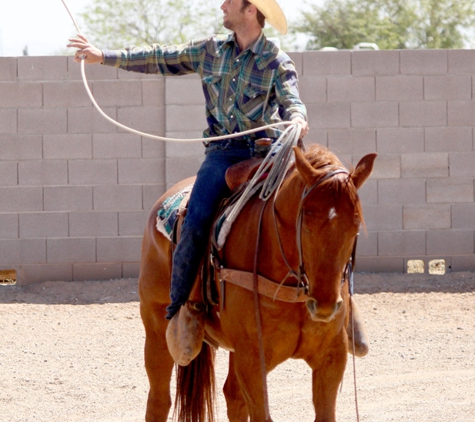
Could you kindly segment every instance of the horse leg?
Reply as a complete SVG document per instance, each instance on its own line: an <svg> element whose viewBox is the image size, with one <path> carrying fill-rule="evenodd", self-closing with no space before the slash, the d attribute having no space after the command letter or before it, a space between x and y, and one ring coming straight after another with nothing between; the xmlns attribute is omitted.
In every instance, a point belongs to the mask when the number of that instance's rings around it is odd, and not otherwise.
<svg viewBox="0 0 475 422"><path fill-rule="evenodd" d="M306 361L312 369L312 388L313 402L316 416L315 422L336 422L336 403L339 387L343 378L347 360L347 342L339 335L334 344L329 346L328 352L322 355L317 354L310 360Z"/></svg>
<svg viewBox="0 0 475 422"><path fill-rule="evenodd" d="M234 364L234 353L230 352L229 355L229 363L228 374L223 390L227 405L227 414L230 422L248 422L249 418L249 413L246 406L235 371Z"/></svg>
<svg viewBox="0 0 475 422"><path fill-rule="evenodd" d="M174 362L168 351L165 336L166 327L168 322L165 318L166 310L166 305L148 304L141 303L141 313L146 335L144 355L146 371L148 376L150 387L145 420L148 422L166 422L171 405L170 388L170 383Z"/></svg>

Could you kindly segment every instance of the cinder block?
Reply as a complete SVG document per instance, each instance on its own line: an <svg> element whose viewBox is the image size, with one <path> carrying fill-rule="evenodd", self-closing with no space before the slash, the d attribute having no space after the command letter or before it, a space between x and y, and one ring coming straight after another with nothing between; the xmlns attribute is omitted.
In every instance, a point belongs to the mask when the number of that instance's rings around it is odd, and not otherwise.
<svg viewBox="0 0 475 422"><path fill-rule="evenodd" d="M375 162L373 172L371 177L377 179L399 179L401 176L401 155L384 155L380 154L377 158Z"/></svg>
<svg viewBox="0 0 475 422"><path fill-rule="evenodd" d="M89 66L85 65L85 71L86 77L88 81L103 80L113 80L118 79L118 69L114 67L108 66ZM73 81L76 80L82 80L81 71L81 64L73 61L73 57L67 57L68 79ZM131 72L124 72L125 73L133 73Z"/></svg>
<svg viewBox="0 0 475 422"><path fill-rule="evenodd" d="M142 185L116 186L110 185L112 186L100 186L94 187L94 210L108 210L117 211L140 210L142 209Z"/></svg>
<svg viewBox="0 0 475 422"><path fill-rule="evenodd" d="M43 105L42 90L42 85L38 83L24 83L21 82L17 83L0 83L0 108L22 108L27 107L31 108L36 107L40 107Z"/></svg>
<svg viewBox="0 0 475 422"><path fill-rule="evenodd" d="M170 143L163 142L148 138L143 137L141 143L142 141L142 156L149 158L158 158L165 157L166 145L172 144ZM170 137L174 137L172 132L172 134L165 132L165 136ZM201 131L198 136L193 137L202 137Z"/></svg>
<svg viewBox="0 0 475 422"><path fill-rule="evenodd" d="M18 133L27 134L50 134L54 133L58 134L67 132L67 116L66 109L62 108L40 108L36 109L18 109Z"/></svg>
<svg viewBox="0 0 475 422"><path fill-rule="evenodd" d="M377 181L372 175L371 178L365 182L365 183L358 191L358 195L363 206L363 213L366 206L368 204L374 205L377 204ZM365 218L366 220L366 215Z"/></svg>
<svg viewBox="0 0 475 422"><path fill-rule="evenodd" d="M60 237L68 237L68 213L38 212L40 213L19 213L19 230L20 238L37 238Z"/></svg>
<svg viewBox="0 0 475 422"><path fill-rule="evenodd" d="M417 74L421 75L440 74L446 74L448 69L448 50L400 50L400 70L402 74Z"/></svg>
<svg viewBox="0 0 475 422"><path fill-rule="evenodd" d="M426 242L425 231L403 231L380 231L378 234L378 255L390 257L397 256L409 257L415 255L424 255L426 252Z"/></svg>
<svg viewBox="0 0 475 422"><path fill-rule="evenodd" d="M424 153L420 153L402 154L401 159L401 176L404 178L418 178L441 177L448 177L449 173L449 153L432 153L426 152Z"/></svg>
<svg viewBox="0 0 475 422"><path fill-rule="evenodd" d="M59 186L55 187L44 187L44 211L77 211L92 210L93 189L89 186Z"/></svg>
<svg viewBox="0 0 475 422"><path fill-rule="evenodd" d="M118 178L119 184L141 184L160 183L164 183L165 181L163 169L166 167L166 163L164 159L154 159L141 158L137 159L118 159Z"/></svg>
<svg viewBox="0 0 475 422"><path fill-rule="evenodd" d="M93 106L86 92L82 82L64 81L56 81L54 82L47 82L43 84L43 89L44 107L70 107Z"/></svg>
<svg viewBox="0 0 475 422"><path fill-rule="evenodd" d="M185 106L198 105L203 109L205 102L201 80L198 78L165 78L165 106L176 105L183 105Z"/></svg>
<svg viewBox="0 0 475 422"><path fill-rule="evenodd" d="M464 49L466 50L448 50L448 72L451 74L469 74L471 75L475 73L475 50Z"/></svg>
<svg viewBox="0 0 475 422"><path fill-rule="evenodd" d="M375 101L375 78L371 76L363 76L359 77L351 76L344 76L340 77L327 77L327 97L329 102L360 102Z"/></svg>
<svg viewBox="0 0 475 422"><path fill-rule="evenodd" d="M427 180L427 203L453 203L474 202L474 192L473 179L463 178L451 178L445 179L435 179Z"/></svg>
<svg viewBox="0 0 475 422"><path fill-rule="evenodd" d="M149 213L148 209L144 211L120 212L119 215L119 236L142 236L144 232Z"/></svg>
<svg viewBox="0 0 475 422"><path fill-rule="evenodd" d="M403 207L403 228L406 230L426 230L449 229L451 228L451 208L449 204L444 204L436 205L427 204L423 205L407 205Z"/></svg>
<svg viewBox="0 0 475 422"><path fill-rule="evenodd" d="M117 127L112 123L105 119L98 111L91 107L75 107L73 108L68 108L68 133L94 134L99 133L117 133ZM117 120L116 108L105 107L101 109L105 114L115 120Z"/></svg>
<svg viewBox="0 0 475 422"><path fill-rule="evenodd" d="M144 106L142 107L125 107L118 109L118 121L123 124L141 132L163 135L166 129L165 122L165 107L148 107ZM188 121L188 116L182 116L182 126L184 121ZM123 131L121 128L119 131Z"/></svg>
<svg viewBox="0 0 475 422"><path fill-rule="evenodd" d="M358 256L377 256L378 246L378 232L370 232L366 233L362 230L358 238L357 249Z"/></svg>
<svg viewBox="0 0 475 422"><path fill-rule="evenodd" d="M122 279L122 263L98 263L86 264L80 263L78 264L73 264L73 281L88 281L103 280Z"/></svg>
<svg viewBox="0 0 475 422"><path fill-rule="evenodd" d="M366 128L358 129L350 128L348 129L330 129L328 132L328 148L333 152L337 154L356 154L363 156L364 154L376 151L376 131L373 129L364 129Z"/></svg>
<svg viewBox="0 0 475 422"><path fill-rule="evenodd" d="M395 76L380 76L376 77L376 101L419 101L423 100L423 77L421 76L393 75Z"/></svg>
<svg viewBox="0 0 475 422"><path fill-rule="evenodd" d="M136 262L140 261L141 246L142 240L142 236L124 236L120 237L108 238L102 237L97 239L97 262L120 262L124 261L129 262Z"/></svg>
<svg viewBox="0 0 475 422"><path fill-rule="evenodd" d="M131 133L115 133L113 134L94 134L92 138L92 143L93 157L96 159L106 159L129 158L137 158L142 156L141 137Z"/></svg>
<svg viewBox="0 0 475 422"><path fill-rule="evenodd" d="M0 239L0 265L5 266L13 267L24 264L40 264L46 262L46 241L43 239Z"/></svg>
<svg viewBox="0 0 475 422"><path fill-rule="evenodd" d="M325 77L315 76L304 76L299 79L299 87L300 97L304 104L308 105L309 104L321 103L327 101L327 80Z"/></svg>
<svg viewBox="0 0 475 422"><path fill-rule="evenodd" d="M471 101L448 101L448 120L447 124L450 126L475 126L475 102Z"/></svg>
<svg viewBox="0 0 475 422"><path fill-rule="evenodd" d="M191 157L189 158L170 158L167 160L166 173L166 180L167 184L174 184L188 177L195 176L197 173L203 159Z"/></svg>
<svg viewBox="0 0 475 422"><path fill-rule="evenodd" d="M166 158L181 158L200 157L204 158L205 148L202 142L167 142L164 144L165 148L165 155L162 153L161 157L166 156ZM174 138L185 139L191 139L191 136L187 136L188 134L182 132L178 133L175 132L171 134L167 133L167 137L170 136ZM196 138L202 137L202 134L196 133Z"/></svg>
<svg viewBox="0 0 475 422"><path fill-rule="evenodd" d="M17 77L17 57L0 57L0 81L5 81L10 82L16 81Z"/></svg>
<svg viewBox="0 0 475 422"><path fill-rule="evenodd" d="M410 204L420 204L426 202L426 198L425 179L384 179L378 181L378 198L380 204L399 204L403 205Z"/></svg>
<svg viewBox="0 0 475 422"><path fill-rule="evenodd" d="M166 189L166 184L158 184L154 185L143 185L143 210L151 210L153 206L160 197L165 193Z"/></svg>
<svg viewBox="0 0 475 422"><path fill-rule="evenodd" d="M473 272L475 269L475 255L471 254L467 255L463 255L453 256L451 258L451 271L454 272L458 272L469 271Z"/></svg>
<svg viewBox="0 0 475 422"><path fill-rule="evenodd" d="M92 136L89 134L59 134L57 135L54 134L50 135L44 135L43 140L43 157L45 160L60 159L66 160L73 159L88 159L92 158Z"/></svg>
<svg viewBox="0 0 475 422"><path fill-rule="evenodd" d="M402 205L381 205L365 204L363 207L365 221L368 231L373 231L375 232L383 230L402 230Z"/></svg>
<svg viewBox="0 0 475 422"><path fill-rule="evenodd" d="M473 230L450 230L445 230L427 231L427 255L445 255L452 256L462 254L474 254L474 239Z"/></svg>
<svg viewBox="0 0 475 422"><path fill-rule="evenodd" d="M81 263L96 262L96 242L95 238L49 238L47 241L47 263Z"/></svg>
<svg viewBox="0 0 475 422"><path fill-rule="evenodd" d="M475 229L475 203L464 203L452 204L451 208L452 226L450 226L454 229Z"/></svg>
<svg viewBox="0 0 475 422"><path fill-rule="evenodd" d="M47 264L45 265L37 265L23 266L21 272L22 276L19 284L22 286L49 281L72 281L72 264L66 264L59 265L55 264Z"/></svg>
<svg viewBox="0 0 475 422"><path fill-rule="evenodd" d="M11 134L5 135L0 135L0 153L3 160L22 160L41 159L43 158L42 151L42 135L15 135ZM0 123L0 129L2 126L0 121Z"/></svg>
<svg viewBox="0 0 475 422"><path fill-rule="evenodd" d="M0 213L0 239L17 239L19 236L19 218L17 213ZM0 62L1 65L1 59Z"/></svg>
<svg viewBox="0 0 475 422"><path fill-rule="evenodd" d="M89 211L85 212L69 212L69 237L87 237L110 236L118 236L118 217L117 212L110 212Z"/></svg>
<svg viewBox="0 0 475 422"><path fill-rule="evenodd" d="M26 56L22 57L18 57L18 80L40 81L67 80L67 57L63 56L47 57L35 57Z"/></svg>
<svg viewBox="0 0 475 422"><path fill-rule="evenodd" d="M18 183L18 163L15 161L0 161L0 186L16 186Z"/></svg>
<svg viewBox="0 0 475 422"><path fill-rule="evenodd" d="M314 128L312 126L312 122L309 122L310 126L309 133L304 139L304 144L308 146L310 146L314 144L318 144L323 146L328 147L328 132L325 128L320 129Z"/></svg>
<svg viewBox="0 0 475 422"><path fill-rule="evenodd" d="M122 277L125 278L138 278L140 270L140 263L138 262L124 262L122 265Z"/></svg>
<svg viewBox="0 0 475 422"><path fill-rule="evenodd" d="M451 178L475 178L475 152L471 151L470 152L456 152L450 153L449 157L450 169L450 174L449 172Z"/></svg>
<svg viewBox="0 0 475 422"><path fill-rule="evenodd" d="M303 71L303 57L304 53L298 52L289 52L288 54L290 58L294 63L296 71L297 71L298 75L302 75Z"/></svg>
<svg viewBox="0 0 475 422"><path fill-rule="evenodd" d="M105 160L99 159L97 160L71 160L68 162L69 178L69 184L74 185L113 185L117 184L118 180L117 160Z"/></svg>
<svg viewBox="0 0 475 422"><path fill-rule="evenodd" d="M142 86L141 81L129 80L117 80L113 81L97 81L93 83L93 94L98 104L102 106L114 106L118 107L125 106L137 106L142 105Z"/></svg>
<svg viewBox="0 0 475 422"><path fill-rule="evenodd" d="M429 101L438 100L470 100L472 97L472 81L470 75L436 75L432 76L424 76L424 98Z"/></svg>
<svg viewBox="0 0 475 422"><path fill-rule="evenodd" d="M429 102L402 102L399 104L400 110L400 122L401 126L410 127L441 126L445 126L447 123L447 103L444 101L433 101Z"/></svg>
<svg viewBox="0 0 475 422"><path fill-rule="evenodd" d="M355 103L351 104L351 126L356 127L373 127L377 128L384 127L397 127L399 124L399 116L398 103L394 102L368 102L366 103Z"/></svg>
<svg viewBox="0 0 475 422"><path fill-rule="evenodd" d="M404 258L400 257L393 257L389 258L383 257L360 257L359 258L357 254L357 271L362 272L389 273L404 273ZM356 286L355 290L358 291L358 285L356 280Z"/></svg>
<svg viewBox="0 0 475 422"><path fill-rule="evenodd" d="M326 76L331 75L351 75L351 52L347 51L327 52L329 51L318 51L312 52L308 51L303 54L303 70L301 74L305 76L314 75L322 75Z"/></svg>
<svg viewBox="0 0 475 422"><path fill-rule="evenodd" d="M43 209L43 195L41 187L0 187L0 198L2 198L0 202L0 212L17 212L40 211Z"/></svg>
<svg viewBox="0 0 475 422"><path fill-rule="evenodd" d="M439 127L429 128L424 128L425 147L425 151L432 152L444 151L449 152L472 151L472 127Z"/></svg>
<svg viewBox="0 0 475 422"><path fill-rule="evenodd" d="M199 105L192 105L188 106L167 106L166 113L166 131L199 131L206 127L206 119L204 106ZM162 129L165 127L163 124Z"/></svg>
<svg viewBox="0 0 475 422"><path fill-rule="evenodd" d="M35 186L58 185L66 185L68 181L68 177L67 162L64 160L30 160L28 161L20 161L18 166L19 180L19 184L25 186Z"/></svg>
<svg viewBox="0 0 475 422"><path fill-rule="evenodd" d="M0 109L0 134L16 134L17 132L18 125L17 110L15 109Z"/></svg>
<svg viewBox="0 0 475 422"><path fill-rule="evenodd" d="M166 79L166 77L160 74L153 74L155 73L148 74L137 72L129 71L122 69L117 69L117 75L118 79L122 80L133 79L147 80ZM179 76L182 78L188 76ZM107 66L102 66L105 67L109 67Z"/></svg>
<svg viewBox="0 0 475 422"><path fill-rule="evenodd" d="M395 75L399 73L399 51L395 50L391 51L384 51L355 51L351 52L351 67L353 75Z"/></svg>
<svg viewBox="0 0 475 422"><path fill-rule="evenodd" d="M154 80L141 80L142 88L142 104L145 106L165 106L165 82L163 78L161 78Z"/></svg>
<svg viewBox="0 0 475 422"><path fill-rule="evenodd" d="M376 133L377 143L377 149L378 153L390 153L397 154L415 152L424 152L424 129L420 128L379 128Z"/></svg>
<svg viewBox="0 0 475 422"><path fill-rule="evenodd" d="M321 103L317 104L309 104L307 107L308 120L310 123L312 128L318 129L341 128L346 128L350 127L351 118L350 111L350 104L346 103Z"/></svg>

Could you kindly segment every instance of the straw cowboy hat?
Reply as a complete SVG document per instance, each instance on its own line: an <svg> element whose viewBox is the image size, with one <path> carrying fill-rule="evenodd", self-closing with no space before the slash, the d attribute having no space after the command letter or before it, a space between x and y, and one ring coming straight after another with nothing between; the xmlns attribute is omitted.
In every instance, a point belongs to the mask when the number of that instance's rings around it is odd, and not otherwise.
<svg viewBox="0 0 475 422"><path fill-rule="evenodd" d="M258 9L265 17L267 22L281 33L285 35L287 32L287 21L285 16L281 8L276 0L249 0L249 2L255 5Z"/></svg>

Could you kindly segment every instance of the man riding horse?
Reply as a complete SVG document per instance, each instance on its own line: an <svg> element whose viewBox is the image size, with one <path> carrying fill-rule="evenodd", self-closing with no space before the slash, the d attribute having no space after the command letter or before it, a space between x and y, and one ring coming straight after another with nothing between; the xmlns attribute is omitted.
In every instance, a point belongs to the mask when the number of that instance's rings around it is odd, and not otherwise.
<svg viewBox="0 0 475 422"><path fill-rule="evenodd" d="M306 108L299 97L297 71L289 56L266 38L262 31L266 21L284 35L288 30L285 16L276 0L225 0L221 7L223 14L223 26L232 32L226 36L215 36L177 46L161 46L157 44L141 48L135 47L117 51L100 50L92 45L81 35L71 39L68 47L78 48L75 59L90 64L100 63L131 71L146 73L160 73L167 76L198 73L201 79L206 105L207 128L204 132L205 138L236 133L236 137L226 140L205 142L205 158L197 175L189 201L187 213L181 232L181 236L174 253L170 296L171 300L166 317L173 324L181 314L181 321L189 321L195 328L187 330L190 335L179 338L181 343L175 346L179 350L194 349L193 344L203 339L195 337L196 325L201 323L204 307L189 298L208 244L210 230L220 203L230 192L225 179L226 170L234 164L250 158L254 155L255 143L259 138L270 138L274 144L282 133L281 129L273 127L248 136L241 136L238 132L284 121L293 121L301 126L301 139L308 133ZM364 355L367 351L366 339L358 332L363 323L357 320L355 325L358 355Z"/></svg>

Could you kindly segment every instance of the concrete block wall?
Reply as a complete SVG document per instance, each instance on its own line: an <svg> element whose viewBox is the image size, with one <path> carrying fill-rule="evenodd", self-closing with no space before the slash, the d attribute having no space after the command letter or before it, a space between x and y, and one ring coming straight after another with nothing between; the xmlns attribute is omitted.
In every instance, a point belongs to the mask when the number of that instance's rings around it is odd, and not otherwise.
<svg viewBox="0 0 475 422"><path fill-rule="evenodd" d="M141 239L147 215L154 202L167 188L183 178L195 174L203 158L202 143L162 142L127 133L108 122L96 112L85 92L78 64L66 57L0 58L0 244L0 269L15 269L20 283L25 284L45 280L82 280L137 276ZM470 50L396 51L349 51L292 53L300 78L301 95L308 108L311 131L306 140L328 146L348 165L355 165L364 154L375 151L379 154L373 175L360 192L364 207L367 229L359 239L357 271L404 272L410 259L445 259L449 270L458 271L475 269L474 229L475 219L474 183L475 177L475 157L474 142L475 109L474 94L475 52ZM200 81L196 75L173 78L136 74L101 66L86 67L89 85L106 114L141 131L180 139L201 137L205 119Z"/></svg>

